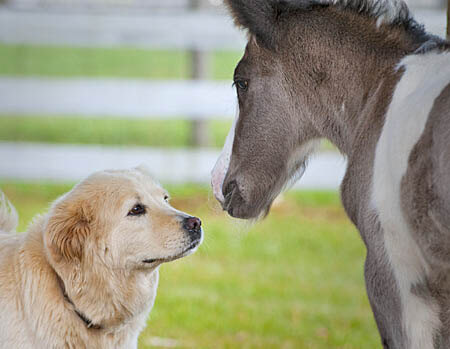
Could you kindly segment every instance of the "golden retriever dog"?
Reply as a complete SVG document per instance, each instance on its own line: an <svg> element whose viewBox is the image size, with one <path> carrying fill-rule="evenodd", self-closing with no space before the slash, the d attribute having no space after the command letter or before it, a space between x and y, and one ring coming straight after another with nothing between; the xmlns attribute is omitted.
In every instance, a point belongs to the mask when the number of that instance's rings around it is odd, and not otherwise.
<svg viewBox="0 0 450 349"><path fill-rule="evenodd" d="M161 264L192 254L202 241L203 235L201 221L169 206L167 192L152 179L145 169L138 168L133 170L106 171L93 174L53 203L48 213L35 219L26 233L22 234L13 233L17 224L17 216L13 207L2 194L0 219L0 348L77 348L137 348L138 335L145 326L148 315L154 303L158 281L158 268Z"/></svg>

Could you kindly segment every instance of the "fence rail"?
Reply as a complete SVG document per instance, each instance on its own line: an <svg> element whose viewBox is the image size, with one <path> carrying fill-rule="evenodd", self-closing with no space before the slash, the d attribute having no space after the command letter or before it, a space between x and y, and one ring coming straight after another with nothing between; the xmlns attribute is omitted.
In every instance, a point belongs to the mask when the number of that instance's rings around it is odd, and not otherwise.
<svg viewBox="0 0 450 349"><path fill-rule="evenodd" d="M175 49L193 49L206 50L241 49L245 46L245 36L234 28L232 21L229 17L207 11L186 11L171 13L136 13L130 14L106 13L34 12L16 11L5 8L0 8L0 42L39 45L53 45L95 47L133 47Z"/></svg>
<svg viewBox="0 0 450 349"><path fill-rule="evenodd" d="M0 77L0 115L13 114L65 116L102 117L162 118L180 117L193 120L228 117L234 114L236 101L235 93L230 83L207 81L157 81L114 79L86 79L26 78Z"/></svg>
<svg viewBox="0 0 450 349"><path fill-rule="evenodd" d="M210 172L219 156L219 151L210 149L162 149L139 147L114 147L63 145L58 146L35 143L22 143L0 142L0 178L28 180L77 181L98 170L121 168L131 168L145 163L154 176L164 183L179 183L188 182L205 184L210 182ZM294 186L298 188L319 189L337 189L344 175L346 164L343 158L337 153L321 153L311 159L304 177Z"/></svg>

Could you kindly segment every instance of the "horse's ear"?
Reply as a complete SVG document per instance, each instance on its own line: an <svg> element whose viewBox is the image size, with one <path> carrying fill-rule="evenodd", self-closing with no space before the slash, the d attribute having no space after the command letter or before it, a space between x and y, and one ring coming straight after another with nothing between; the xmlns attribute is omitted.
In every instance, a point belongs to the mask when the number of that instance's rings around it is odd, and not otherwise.
<svg viewBox="0 0 450 349"><path fill-rule="evenodd" d="M248 29L250 33L254 35L259 43L269 48L272 48L275 42L275 29L277 18L286 1L266 0L224 0L230 10L236 25Z"/></svg>
<svg viewBox="0 0 450 349"><path fill-rule="evenodd" d="M52 257L56 261L63 259L67 261L76 259L81 260L85 241L91 230L92 218L92 212L89 203L76 198L69 197L64 198L55 205L50 212L50 216L46 226L46 244Z"/></svg>

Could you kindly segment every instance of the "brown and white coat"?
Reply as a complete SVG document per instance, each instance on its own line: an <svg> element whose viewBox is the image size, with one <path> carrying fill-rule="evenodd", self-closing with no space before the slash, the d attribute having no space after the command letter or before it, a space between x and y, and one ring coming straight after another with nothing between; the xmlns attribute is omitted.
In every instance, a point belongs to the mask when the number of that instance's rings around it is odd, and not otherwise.
<svg viewBox="0 0 450 349"><path fill-rule="evenodd" d="M234 77L239 101L239 115L212 175L213 192L232 217L255 218L267 213L273 200L287 184L301 175L318 139L327 138L347 157L348 166L341 188L342 202L349 217L359 230L367 248L365 276L368 295L385 348L450 348L450 46L446 41L428 34L414 20L402 0L227 0L228 5L238 25L249 30L249 40L244 56L236 68Z"/></svg>

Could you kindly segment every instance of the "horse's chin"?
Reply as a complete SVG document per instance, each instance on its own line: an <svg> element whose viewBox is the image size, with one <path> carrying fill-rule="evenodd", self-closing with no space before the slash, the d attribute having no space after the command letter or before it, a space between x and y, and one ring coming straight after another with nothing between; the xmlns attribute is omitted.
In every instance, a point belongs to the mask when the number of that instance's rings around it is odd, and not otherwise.
<svg viewBox="0 0 450 349"><path fill-rule="evenodd" d="M264 193L257 193L260 195L249 195L253 198L250 201L244 198L238 185L236 184L228 191L226 196L224 196L224 201L221 201L224 210L228 212L229 215L235 218L257 220L264 219L269 214L273 201L275 201L276 197L293 186L304 174L307 162L303 161L296 167L295 171L291 171L284 181L275 184Z"/></svg>
<svg viewBox="0 0 450 349"><path fill-rule="evenodd" d="M250 204L242 204L238 206L233 206L228 208L227 211L229 215L235 218L250 220L257 220L264 219L268 214L270 210L271 203L262 209L256 209Z"/></svg>

